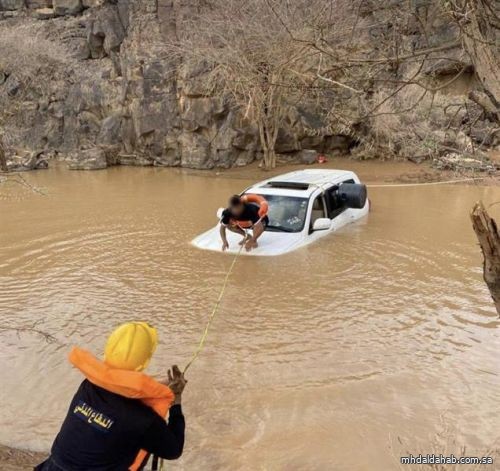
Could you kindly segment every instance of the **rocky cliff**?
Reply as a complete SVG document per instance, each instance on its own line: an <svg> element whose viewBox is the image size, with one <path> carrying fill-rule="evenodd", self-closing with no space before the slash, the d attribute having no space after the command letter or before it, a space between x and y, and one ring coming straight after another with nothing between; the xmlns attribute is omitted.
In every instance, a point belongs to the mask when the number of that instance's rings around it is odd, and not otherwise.
<svg viewBox="0 0 500 471"><path fill-rule="evenodd" d="M257 130L242 119L241 114L225 100L208 96L202 84L205 70L202 62L196 67L181 67L178 60L168 54L166 43L176 41L183 15L189 15L194 2L184 0L0 0L0 57L17 49L15 55L24 54L29 78L15 71L15 58L0 63L0 93L16 106L7 114L7 105L0 112L11 155L31 152L30 166L36 166L44 155L68 160L73 169L95 169L117 164L134 165L179 166L204 169L247 165L261 156ZM282 159L292 162L314 160L314 151L345 153L359 142L358 138L328 126L320 112L311 108L296 106L279 133L276 149ZM455 50L445 52L456 55L465 72L445 92L452 96L466 97L475 87L474 65L458 43ZM455 33L453 26L441 20L432 31L433 44L448 43ZM449 62L436 57L428 66L428 73L444 79L456 71L456 64L450 69ZM470 135L465 137L485 145L498 145L498 134L474 133L471 126ZM491 127L484 109L477 109L477 121ZM45 54L47 59L33 68L33 62ZM377 15L377 8L373 6L365 15ZM38 88L31 85L39 79L41 84ZM458 119L466 119L462 112Z"/></svg>

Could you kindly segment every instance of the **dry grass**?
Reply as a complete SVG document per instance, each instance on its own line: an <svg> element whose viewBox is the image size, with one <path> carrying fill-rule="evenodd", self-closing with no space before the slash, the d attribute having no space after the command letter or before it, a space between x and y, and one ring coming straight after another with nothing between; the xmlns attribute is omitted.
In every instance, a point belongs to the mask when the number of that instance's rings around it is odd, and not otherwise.
<svg viewBox="0 0 500 471"><path fill-rule="evenodd" d="M0 110L0 130L7 150L16 145L19 139L17 121L23 118L23 109L27 106L36 106L40 100L51 95L57 88L64 89L67 79L72 72L75 62L71 55L64 45L59 42L49 39L42 29L33 24L18 24L14 27L0 26Z"/></svg>
<svg viewBox="0 0 500 471"><path fill-rule="evenodd" d="M385 101L371 121L371 140L374 145L385 150L391 156L399 156L407 158L432 158L447 150L451 152L453 147L460 152L470 153L474 151L470 138L465 135L463 122L468 113L465 97L459 97L440 94L433 94L416 85L409 85L398 94ZM380 91L375 94L374 101L382 101L389 91Z"/></svg>
<svg viewBox="0 0 500 471"><path fill-rule="evenodd" d="M45 35L42 31L29 25L24 25L20 24L14 28L0 27L0 70L24 80L33 79L35 74L44 69L60 66L71 67L74 61L64 45L49 39Z"/></svg>

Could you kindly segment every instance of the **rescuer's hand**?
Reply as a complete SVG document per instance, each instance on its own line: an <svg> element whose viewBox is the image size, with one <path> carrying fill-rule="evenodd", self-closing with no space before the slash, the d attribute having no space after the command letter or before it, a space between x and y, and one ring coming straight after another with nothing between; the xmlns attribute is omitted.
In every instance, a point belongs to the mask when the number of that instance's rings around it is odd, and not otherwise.
<svg viewBox="0 0 500 471"><path fill-rule="evenodd" d="M171 389L175 396L175 404L180 404L181 400L181 396L187 382L184 377L184 374L180 370L176 364L168 372L168 385L170 389Z"/></svg>

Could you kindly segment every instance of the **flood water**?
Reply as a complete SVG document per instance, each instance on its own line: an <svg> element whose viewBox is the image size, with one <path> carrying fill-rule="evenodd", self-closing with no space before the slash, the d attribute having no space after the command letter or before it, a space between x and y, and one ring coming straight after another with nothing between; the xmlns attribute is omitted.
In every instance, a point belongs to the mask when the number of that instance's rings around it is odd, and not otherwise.
<svg viewBox="0 0 500 471"><path fill-rule="evenodd" d="M183 402L187 421L187 440L183 459L168 465L168 470L398 470L400 455L424 453L458 453L462 445L474 456L498 446L500 423L500 323L482 279L480 254L467 213L478 198L488 204L500 200L500 187L454 185L370 189L373 210L369 217L296 252L278 257L240 257L204 350L190 370ZM160 329L160 346L148 372L162 375L171 364L185 365L197 343L232 259L227 255L196 250L188 241L216 223L215 211L231 195L263 176L259 173L251 179L185 173L169 169L117 168L96 172L69 172L57 169L29 174L26 178L49 192L43 197L11 187L0 188L0 327L34 328L51 333L58 341L48 342L36 332L0 331L0 443L47 451L66 411L67 405L82 377L65 361L70 345L75 344L101 354L107 334L118 324L130 320L146 320ZM499 205L491 207L492 215L500 218Z"/></svg>

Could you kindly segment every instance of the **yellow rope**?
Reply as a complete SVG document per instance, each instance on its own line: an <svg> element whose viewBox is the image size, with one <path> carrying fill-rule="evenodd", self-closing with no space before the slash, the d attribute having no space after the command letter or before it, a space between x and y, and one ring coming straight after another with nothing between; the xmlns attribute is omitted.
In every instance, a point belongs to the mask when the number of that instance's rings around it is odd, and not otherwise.
<svg viewBox="0 0 500 471"><path fill-rule="evenodd" d="M408 187L429 186L444 185L451 184L468 182L473 181L479 181L485 179L489 177L471 177L469 178L459 179L443 181L425 182L418 183L384 184L367 184L366 186L369 188L387 188Z"/></svg>
<svg viewBox="0 0 500 471"><path fill-rule="evenodd" d="M202 336L198 345L190 360L184 369L182 374L185 374L188 369L192 364L198 357L203 348L210 329L212 323L217 313L222 300L225 293L230 276L231 275L237 260L242 251L244 244L243 244L235 255L228 271L226 274L222 287L217 300L211 313ZM162 471L163 470L164 460L160 459L159 469Z"/></svg>
<svg viewBox="0 0 500 471"><path fill-rule="evenodd" d="M209 332L212 323L215 317L218 312L219 308L227 287L230 276L231 275L237 260L244 246L242 244L240 248L235 255L233 259L229 269L226 275L219 294L218 298L210 315L204 331L201 338L199 343L190 360L184 369L183 373L185 374L188 369L192 364L198 357L203 348Z"/></svg>
<svg viewBox="0 0 500 471"><path fill-rule="evenodd" d="M481 177L471 177L460 179L448 180L444 181L440 181L413 183L400 183L378 184L366 184L366 188L387 188L410 187L429 186L444 185L460 183L480 181L491 177L489 176L485 176ZM311 186L314 186L324 192L326 187L329 184L311 184Z"/></svg>

